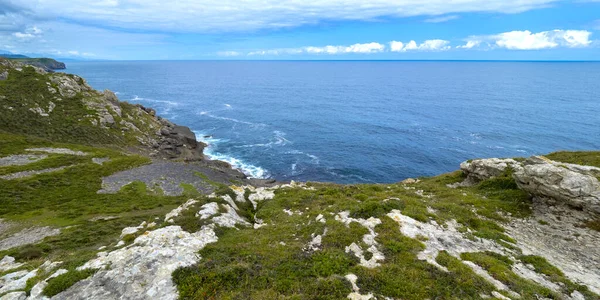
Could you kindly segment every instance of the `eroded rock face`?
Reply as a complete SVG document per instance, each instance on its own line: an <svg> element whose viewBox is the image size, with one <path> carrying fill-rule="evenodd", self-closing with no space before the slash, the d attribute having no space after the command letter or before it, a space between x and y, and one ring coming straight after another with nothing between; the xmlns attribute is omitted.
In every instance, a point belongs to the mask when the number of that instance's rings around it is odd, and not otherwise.
<svg viewBox="0 0 600 300"><path fill-rule="evenodd" d="M169 226L148 232L138 237L132 245L107 253L99 253L97 258L85 264L79 269L101 269L91 277L77 283L66 291L57 295L52 299L176 299L178 295L176 289L171 280L171 274L177 268L194 264L198 258L196 253L207 244L216 242L217 238L212 226L207 226L195 233L189 233L183 230L178 226Z"/></svg>
<svg viewBox="0 0 600 300"><path fill-rule="evenodd" d="M586 172L581 166L565 165L539 157L533 157L524 162L523 167L515 172L513 176L519 188L531 194L531 195L552 205L563 204L590 212L596 214L600 214L600 183L598 179Z"/></svg>
<svg viewBox="0 0 600 300"><path fill-rule="evenodd" d="M461 163L460 168L467 176L465 183L465 185L472 184L498 176L502 174L507 168L511 168L516 169L520 168L520 163L512 159L507 159L492 158L488 159L479 159L465 162Z"/></svg>

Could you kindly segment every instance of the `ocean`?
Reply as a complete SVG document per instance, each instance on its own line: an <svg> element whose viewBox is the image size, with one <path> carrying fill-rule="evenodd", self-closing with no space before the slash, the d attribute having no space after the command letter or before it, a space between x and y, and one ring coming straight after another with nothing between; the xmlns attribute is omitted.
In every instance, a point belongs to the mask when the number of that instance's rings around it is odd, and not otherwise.
<svg viewBox="0 0 600 300"><path fill-rule="evenodd" d="M396 182L409 177L429 176L456 170L461 162L468 159L494 157L524 157L561 150L600 150L600 62L464 62L442 61L105 61L100 62L68 62L66 72L83 76L93 88L114 90L121 100L155 108L159 115L191 128L201 140L209 145L205 152L211 158L226 161L253 177L303 181L321 181L341 183L381 183Z"/></svg>

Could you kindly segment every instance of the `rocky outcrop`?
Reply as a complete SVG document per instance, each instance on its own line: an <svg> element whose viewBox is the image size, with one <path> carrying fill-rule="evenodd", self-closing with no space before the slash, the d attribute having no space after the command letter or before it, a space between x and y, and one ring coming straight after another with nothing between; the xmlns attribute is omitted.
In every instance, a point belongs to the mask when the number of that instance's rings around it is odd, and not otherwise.
<svg viewBox="0 0 600 300"><path fill-rule="evenodd" d="M23 59L18 59L18 62L28 65L43 69L47 72L52 72L55 70L61 70L66 69L66 65L62 62L60 62L50 58L27 58Z"/></svg>
<svg viewBox="0 0 600 300"><path fill-rule="evenodd" d="M533 157L526 160L521 168L513 174L514 179L519 187L533 196L552 205L563 204L597 214L600 214L600 183L597 178L591 175L596 171L594 167L586 167L573 165L563 164L545 159L541 157Z"/></svg>
<svg viewBox="0 0 600 300"><path fill-rule="evenodd" d="M158 117L159 122L164 126L157 132L158 137L157 141L152 145L158 152L154 155L161 157L170 159L177 158L181 158L185 160L199 160L203 159L203 150L206 146L205 144L197 141L194 133L188 127L176 125L166 119Z"/></svg>
<svg viewBox="0 0 600 300"><path fill-rule="evenodd" d="M490 158L463 162L460 166L466 177L465 181L449 185L453 188L473 185L485 180L502 175L509 168L514 171L513 176L519 188L527 192L537 199L552 205L562 204L594 214L600 214L600 183L597 179L600 175L600 168L552 161L542 156L533 156L522 162L511 159Z"/></svg>
<svg viewBox="0 0 600 300"><path fill-rule="evenodd" d="M491 158L489 159L479 159L465 162L461 163L460 167L463 172L467 175L467 180L474 183L492 178L500 175L505 172L506 168L511 168L515 169L520 166L519 162L512 159L507 159Z"/></svg>

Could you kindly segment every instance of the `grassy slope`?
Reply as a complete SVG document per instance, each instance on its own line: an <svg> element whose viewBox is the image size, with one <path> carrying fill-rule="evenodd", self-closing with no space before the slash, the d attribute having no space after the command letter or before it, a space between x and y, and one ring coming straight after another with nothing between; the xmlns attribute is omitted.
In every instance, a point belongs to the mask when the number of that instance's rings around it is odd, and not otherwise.
<svg viewBox="0 0 600 300"><path fill-rule="evenodd" d="M119 122L123 119L113 112L116 125L109 128L103 128L93 125L92 121L98 121L97 112L86 107L83 101L99 102L103 101L101 94L96 91L89 91L87 96L81 93L72 98L65 98L56 93L51 93L50 88L58 90L58 86L50 81L50 76L67 76L77 80L83 87L84 81L72 75L64 74L39 74L31 67L23 67L21 72L9 67L9 75L7 80L0 81L0 110L2 114L0 121L0 128L8 132L45 138L55 141L92 145L119 146L137 145L136 137L141 135L141 132L125 131ZM155 122L148 114L140 114L135 106L125 102L120 102L122 116L131 116L126 120L131 122L143 131L150 132L146 125ZM42 117L29 109L39 107L47 110L51 101L56 107L47 117ZM0 64L0 71L4 68Z"/></svg>
<svg viewBox="0 0 600 300"><path fill-rule="evenodd" d="M65 67L64 63L59 62L51 58L8 58L10 59L17 62L25 64L38 66L42 67L42 66L51 70L56 69L64 69Z"/></svg>
<svg viewBox="0 0 600 300"><path fill-rule="evenodd" d="M511 240L498 225L504 221L503 213L523 218L530 214L530 200L524 193L518 190L509 175L484 182L475 187L458 189L447 188L445 184L463 180L460 171L432 178L425 178L419 183L409 186L435 197L420 197L402 184L374 185L351 185L313 184L317 191L295 190L279 190L274 200L267 202L256 212L256 216L271 225L258 229L227 230L221 235L218 243L208 245L200 253L202 259L197 265L177 270L174 274L182 299L344 299L351 291L351 285L342 277L350 272L359 276L358 284L364 292L374 292L376 296L386 296L401 299L478 299L480 294L489 294L494 290L492 286L474 273L457 259L443 252L436 260L451 271L446 273L419 259L415 255L425 247L420 241L403 236L399 231L398 224L384 215L393 209L400 209L404 214L421 221L436 220L439 224L454 219L462 225L461 232L471 231L473 236L489 238L514 249ZM366 229L354 223L348 229L330 215L342 211L350 211L353 218L379 217L383 222L374 230L380 235L376 238L386 258L381 267L370 269L359 266L358 261L353 255L345 253L345 247L360 240ZM510 270L510 261L505 257L491 256L487 253L469 253L463 259L471 260L489 270L490 274L522 295L526 299L534 299L537 294L558 300L558 295L537 284L519 277ZM531 263L553 274L552 281L566 283L565 293L578 289L590 299L597 299L587 288L573 284L540 257L519 257L523 262ZM311 240L311 233L321 234L326 226L329 230L323 238L321 251L307 253L301 249ZM283 209L302 211L303 215L288 216ZM318 214L323 214L327 220L325 225L314 221ZM400 200L381 201L394 197ZM436 213L429 213L427 207L432 208Z"/></svg>
<svg viewBox="0 0 600 300"><path fill-rule="evenodd" d="M67 155L51 155L46 159L24 166L0 167L0 173L4 173L61 166L71 166L62 171L35 176L31 178L15 180L0 180L0 218L28 226L32 225L62 227L69 226L58 236L46 238L43 242L32 246L25 246L0 252L0 258L7 254L27 263L27 267L31 269L49 259L53 261L64 261L67 268L73 268L94 257L98 247L117 243L121 230L125 227L138 225L143 221L152 222L157 217L164 218L165 213L187 200L188 195L177 197L167 197L152 191L148 191L143 184L135 183L128 186L115 195L95 193L101 188L101 178L112 173L148 163L148 159L144 157L125 155L115 150L71 144L56 143L42 139L10 134L0 131L0 156L19 153L28 153L24 149L35 147L64 147L89 153L86 157ZM103 158L108 156L111 160L101 165L92 162L93 157ZM97 216L113 216L118 218L105 221L90 221Z"/></svg>

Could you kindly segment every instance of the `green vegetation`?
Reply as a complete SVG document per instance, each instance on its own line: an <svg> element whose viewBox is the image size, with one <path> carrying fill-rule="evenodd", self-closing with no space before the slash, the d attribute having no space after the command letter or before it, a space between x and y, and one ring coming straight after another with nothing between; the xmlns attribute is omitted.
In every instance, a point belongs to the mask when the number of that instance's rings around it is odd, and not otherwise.
<svg viewBox="0 0 600 300"><path fill-rule="evenodd" d="M65 64L57 61L51 58L38 58L20 57L5 57L17 62L42 68L46 70L57 70L66 68Z"/></svg>
<svg viewBox="0 0 600 300"><path fill-rule="evenodd" d="M39 244L19 247L0 252L0 257L10 255L33 266L41 264L44 260L63 261L65 265L79 266L95 256L98 247L116 244L121 231L124 227L139 225L143 221L152 222L156 217L164 218L164 214L187 200L185 196L169 197L150 192L143 183L136 183L126 186L117 194L97 194L102 182L101 178L119 171L146 164L149 160L143 157L123 154L115 150L71 144L56 143L43 139L0 132L0 156L27 152L25 148L42 147L55 147L66 148L86 152L88 156L58 155L50 154L48 158L23 166L0 167L0 174L59 166L70 166L64 170L16 180L0 180L0 218L18 223L25 222L29 225L41 226L62 227L60 235L47 238ZM100 166L92 162L93 157L107 157L111 159ZM112 217L105 220L101 217Z"/></svg>
<svg viewBox="0 0 600 300"><path fill-rule="evenodd" d="M81 271L72 270L64 274L58 276L54 278L48 280L48 285L43 289L43 294L49 297L51 297L67 289L79 281L85 279L94 274L97 270L88 270L90 269Z"/></svg>
<svg viewBox="0 0 600 300"><path fill-rule="evenodd" d="M461 256L462 259L471 261L479 265L489 272L493 277L503 283L513 291L519 294L526 299L535 299L537 295L552 299L560 299L557 294L546 288L540 286L531 281L523 279L515 274L511 269L513 262L508 258L498 254L490 252L481 253L463 253Z"/></svg>
<svg viewBox="0 0 600 300"><path fill-rule="evenodd" d="M422 241L400 235L398 223L385 216L393 209L400 209L404 214L424 222L434 220L441 224L454 219L478 236L499 241L517 250L498 223L503 221L502 213L509 212L518 216L530 215L530 198L518 191L507 175L470 188L455 189L447 188L445 184L463 180L458 172L431 178L422 178L419 183L407 186L401 184L379 185L355 185L311 184L316 190L279 190L274 200L264 202L255 212L256 217L264 220L268 225L257 230L246 228L225 231L219 235L219 242L207 245L200 253L202 259L197 265L179 269L173 275L182 299L255 299L274 298L307 299L344 299L352 290L344 276L351 273L358 276L358 285L366 292L372 292L376 295L405 299L476 299L481 294L490 294L494 288L457 259L444 252L437 257L437 262L450 270L449 274L426 262L417 259L417 253L424 249ZM348 210L353 218L378 217L383 222L374 229L378 235L376 239L385 258L380 267L369 269L360 266L357 258L344 250L353 242L366 249L361 237L369 231L357 223L351 223L349 227L334 219L333 214ZM532 282L526 281L510 271L510 259L494 254L484 253L465 256L479 263L473 256L479 255L503 267L490 268L492 274L504 274L506 283L528 297L535 295L555 297L554 293ZM326 227L328 232L323 236L320 249L312 253L305 248L315 234L323 234ZM184 227L196 230L200 226L196 218L187 218L176 220L176 224L193 223ZM313 221L320 214L326 217L326 224ZM284 209L295 212L291 217ZM416 194L418 189L423 196Z"/></svg>
<svg viewBox="0 0 600 300"><path fill-rule="evenodd" d="M578 151L574 152L570 151L563 151L561 152L555 152L545 156L549 159L561 162L566 163L576 164L600 167L600 151Z"/></svg>
<svg viewBox="0 0 600 300"><path fill-rule="evenodd" d="M99 117L97 111L87 107L85 103L103 103L103 95L95 91L83 91L70 98L60 96L58 84L51 80L52 74L39 74L31 67L23 67L21 72L13 68L8 69L8 79L0 81L0 109L2 109L2 118L0 118L0 128L6 132L49 139L53 141L93 145L103 145L113 147L121 147L139 144L137 138L145 132L154 132L148 126L153 122L152 117L146 114L139 114L136 106L124 102L120 104L121 116L128 116L127 120L140 128L142 132L132 131L119 123L123 120L115 111L108 110L116 122L109 128L98 127ZM73 75L60 74L83 86L83 80ZM47 113L47 116L41 117L35 109L40 109ZM0 65L0 72L5 68Z"/></svg>

